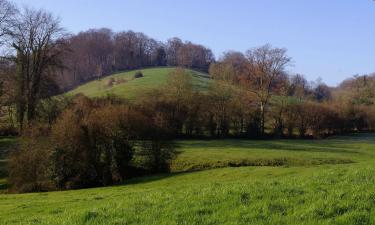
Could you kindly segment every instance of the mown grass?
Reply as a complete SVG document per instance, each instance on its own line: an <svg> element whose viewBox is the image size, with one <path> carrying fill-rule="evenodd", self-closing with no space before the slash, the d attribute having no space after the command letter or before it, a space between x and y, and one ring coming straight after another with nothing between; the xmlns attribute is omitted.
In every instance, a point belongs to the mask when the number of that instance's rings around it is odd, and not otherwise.
<svg viewBox="0 0 375 225"><path fill-rule="evenodd" d="M80 93L85 95L89 97L101 97L113 94L119 96L129 99L133 99L137 96L139 96L148 91L165 85L170 74L176 69L172 67L161 67L159 68L153 68L137 70L122 73L118 73L110 76L105 77L99 80L92 81L82 85L71 91L66 94L69 95L74 95ZM193 83L195 88L200 90L206 88L209 82L209 75L195 71L191 70L186 70L192 77ZM137 71L141 71L144 76L140 78L134 79L134 75ZM115 81L112 85L108 85L110 79L113 79Z"/></svg>
<svg viewBox="0 0 375 225"><path fill-rule="evenodd" d="M0 224L312 224L375 224L375 135L367 135L363 134L317 141L303 140L249 141L241 140L178 141L181 153L174 162L175 168L172 174L147 177L130 180L127 184L110 187L58 192L9 195L0 195ZM296 159L299 163L292 160L280 165L272 166L231 167L191 172L181 172L195 164L196 169L205 169L202 165L216 166L217 161L240 162L245 159L250 162L262 159L271 161L279 158ZM178 166L179 162L187 163Z"/></svg>

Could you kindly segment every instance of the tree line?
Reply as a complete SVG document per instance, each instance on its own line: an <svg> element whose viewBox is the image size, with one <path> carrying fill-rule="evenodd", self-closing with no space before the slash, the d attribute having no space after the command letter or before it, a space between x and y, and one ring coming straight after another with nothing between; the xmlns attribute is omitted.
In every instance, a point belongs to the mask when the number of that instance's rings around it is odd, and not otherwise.
<svg viewBox="0 0 375 225"><path fill-rule="evenodd" d="M245 52L227 51L217 61L209 48L173 37L164 44L143 34L130 31L115 33L108 29L93 29L73 35L69 34L62 28L58 19L46 11L25 8L21 10L5 0L0 0L0 45L9 52L1 57L0 67L1 135L20 135L20 147L9 157L9 179L14 190L23 192L68 189L108 185L122 182L128 178L153 173L168 172L170 163L177 154L172 141L178 138L322 138L330 135L361 131L372 132L375 128L375 75L358 75L344 81L338 87L332 88L320 81L310 82L301 74L292 74L287 72L292 60L286 49L265 45L249 49ZM152 66L172 66L177 68L169 75L165 86L154 90L148 90L132 102L114 96L92 99L82 96L66 97L58 94L81 83L102 77L117 71L137 69ZM211 78L205 90L196 90L190 73L186 67L208 72ZM142 79L142 74L134 74Z"/></svg>

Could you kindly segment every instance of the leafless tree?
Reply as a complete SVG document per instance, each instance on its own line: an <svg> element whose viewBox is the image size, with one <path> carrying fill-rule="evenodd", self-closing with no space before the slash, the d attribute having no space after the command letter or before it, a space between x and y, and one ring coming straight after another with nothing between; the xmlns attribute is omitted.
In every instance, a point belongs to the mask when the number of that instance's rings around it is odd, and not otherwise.
<svg viewBox="0 0 375 225"><path fill-rule="evenodd" d="M0 0L0 46L2 46L6 40L6 38L10 31L10 28L13 26L15 17L17 10L15 6L9 2L5 0ZM0 81L0 96L2 95L4 82L4 75L8 74L3 72L9 68L9 66L7 60L2 59L0 67L0 76L1 74Z"/></svg>
<svg viewBox="0 0 375 225"><path fill-rule="evenodd" d="M285 71L285 67L291 63L291 58L287 56L286 49L280 48L274 48L269 44L256 48L248 50L246 54L249 63L248 66L248 72L241 77L242 83L246 86L248 90L252 92L256 95L258 99L261 117L261 131L264 135L265 123L265 114L266 108L273 93L277 88L280 79L284 79Z"/></svg>
<svg viewBox="0 0 375 225"><path fill-rule="evenodd" d="M41 95L41 87L48 76L48 72L54 67L59 65L59 57L64 50L62 39L65 31L61 28L59 20L49 13L42 10L35 10L26 8L19 15L15 24L11 31L13 46L17 53L16 61L17 69L16 75L17 85L17 92L18 118L21 128L23 123L26 112L27 119L30 123L34 119L35 115L36 106Z"/></svg>
<svg viewBox="0 0 375 225"><path fill-rule="evenodd" d="M14 24L15 15L17 12L17 10L15 6L11 3L5 0L0 0L0 43L1 45L4 41L4 37L8 34L9 34L10 30Z"/></svg>

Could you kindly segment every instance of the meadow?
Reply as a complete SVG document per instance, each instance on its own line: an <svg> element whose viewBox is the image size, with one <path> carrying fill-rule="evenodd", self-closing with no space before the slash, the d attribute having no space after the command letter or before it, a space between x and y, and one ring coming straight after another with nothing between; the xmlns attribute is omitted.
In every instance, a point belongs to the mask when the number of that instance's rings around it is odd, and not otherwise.
<svg viewBox="0 0 375 225"><path fill-rule="evenodd" d="M129 180L122 185L108 187L58 192L23 194L0 194L0 224L315 224L375 224L375 134L355 134L355 135L335 137L323 140L187 140L175 141L180 153L172 164L172 173L156 175Z"/></svg>
<svg viewBox="0 0 375 225"><path fill-rule="evenodd" d="M130 100L147 92L155 88L159 88L166 84L169 76L177 68L173 67L162 67L158 68L153 68L137 70L114 74L113 75L104 77L84 84L74 89L66 94L68 96L72 96L81 93L89 97L101 97L109 95L116 95ZM193 85L196 89L201 90L206 88L210 79L208 74L203 73L193 70L186 69L186 71L192 78ZM143 73L143 77L139 78L134 78L135 73L139 71Z"/></svg>

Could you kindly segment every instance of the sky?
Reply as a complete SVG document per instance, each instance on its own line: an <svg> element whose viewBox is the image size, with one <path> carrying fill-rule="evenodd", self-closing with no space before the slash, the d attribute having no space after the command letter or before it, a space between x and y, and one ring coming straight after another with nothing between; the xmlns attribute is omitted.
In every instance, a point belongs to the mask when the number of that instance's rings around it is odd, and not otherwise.
<svg viewBox="0 0 375 225"><path fill-rule="evenodd" d="M375 1L371 0L221 0L13 0L19 7L28 6L35 8L43 8L60 17L62 26L72 33L76 33L92 28L108 27L115 31L131 30L143 33L162 42L172 37L179 37L183 40L187 40L204 45L212 49L216 57L229 50L242 51L269 43L275 47L287 48L289 56L293 58L293 64L287 70L291 73L297 73L304 74L308 80L316 80L320 78L328 84L333 86L338 84L343 80L357 74L365 74L375 72Z"/></svg>

